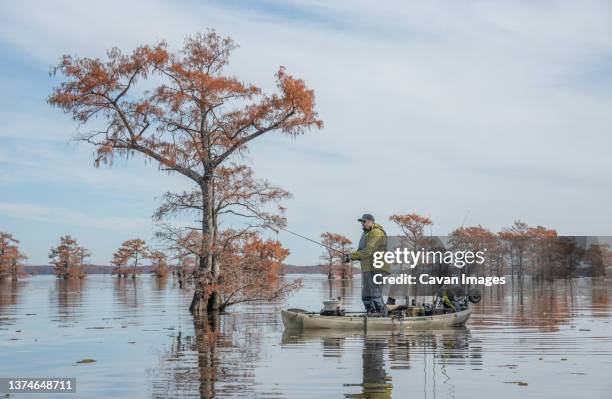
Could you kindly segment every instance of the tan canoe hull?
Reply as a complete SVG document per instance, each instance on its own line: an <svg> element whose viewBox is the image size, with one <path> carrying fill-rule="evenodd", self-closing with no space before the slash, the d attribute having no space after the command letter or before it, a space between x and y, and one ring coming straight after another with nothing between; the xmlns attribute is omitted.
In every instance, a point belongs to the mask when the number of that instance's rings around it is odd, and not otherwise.
<svg viewBox="0 0 612 399"><path fill-rule="evenodd" d="M464 325L471 315L471 308L460 312L429 316L424 316L408 317L401 319L391 318L355 316L323 316L316 314L310 314L285 310L281 310L283 323L286 329L313 330L320 329L380 331L425 330L433 330L449 328Z"/></svg>

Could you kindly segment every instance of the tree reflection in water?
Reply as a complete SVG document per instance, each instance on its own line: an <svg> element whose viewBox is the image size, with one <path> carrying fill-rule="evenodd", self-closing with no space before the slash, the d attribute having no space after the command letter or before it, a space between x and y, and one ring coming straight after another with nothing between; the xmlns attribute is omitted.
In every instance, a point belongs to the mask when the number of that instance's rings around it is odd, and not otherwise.
<svg viewBox="0 0 612 399"><path fill-rule="evenodd" d="M610 286L608 283L606 278L598 278L592 280L592 289L591 299L593 306L593 317L607 317L608 313L609 301L610 295L608 291Z"/></svg>
<svg viewBox="0 0 612 399"><path fill-rule="evenodd" d="M221 396L230 397L241 396L253 391L255 386L254 368L259 356L259 352L261 331L254 329L247 330L239 329L239 325L246 321L240 315L228 314L208 317L194 317L194 334L186 337L182 331L173 336L173 342L168 352L163 356L161 364L155 371L153 378L153 396L157 398L188 397L212 398Z"/></svg>
<svg viewBox="0 0 612 399"><path fill-rule="evenodd" d="M328 298L337 298L335 297L347 298L353 296L354 292L354 280L350 279L333 279L329 280L327 279L322 281L323 286L324 286L328 293Z"/></svg>
<svg viewBox="0 0 612 399"><path fill-rule="evenodd" d="M82 313L83 293L87 285L86 279L55 279L55 288L56 296L51 298L51 303L56 304L53 308L57 310L57 319L54 321L67 322L72 322L76 321Z"/></svg>
<svg viewBox="0 0 612 399"><path fill-rule="evenodd" d="M130 310L131 309L140 309L141 305L141 299L139 296L140 291L141 279L116 278L114 281L114 299L120 304L122 308Z"/></svg>
<svg viewBox="0 0 612 399"><path fill-rule="evenodd" d="M167 275L157 276L155 278L154 290L161 292L165 291L168 285L169 276L166 274Z"/></svg>
<svg viewBox="0 0 612 399"><path fill-rule="evenodd" d="M18 303L20 289L26 283L22 281L15 281L11 279L0 279L0 326L14 324L14 317L13 319L14 312L10 310Z"/></svg>
<svg viewBox="0 0 612 399"><path fill-rule="evenodd" d="M195 349L198 354L198 372L200 382L199 391L201 398L211 398L215 396L215 382L217 374L216 349L218 343L223 347L225 343L220 340L219 325L218 317L213 316L209 318L201 317L194 317L195 343Z"/></svg>

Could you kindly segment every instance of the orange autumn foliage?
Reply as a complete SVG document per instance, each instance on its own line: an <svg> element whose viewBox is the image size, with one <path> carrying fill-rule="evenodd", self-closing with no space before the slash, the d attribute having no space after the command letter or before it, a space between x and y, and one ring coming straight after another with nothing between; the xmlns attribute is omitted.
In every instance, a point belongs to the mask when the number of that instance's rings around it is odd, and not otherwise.
<svg viewBox="0 0 612 399"><path fill-rule="evenodd" d="M490 275L495 273L499 276L503 275L504 261L503 254L504 256L503 248L497 236L490 230L480 226L463 227L457 228L449 235L449 244L454 251L470 251L474 253L481 252L485 261L482 265L475 264L466 266L465 271L470 274L484 275L485 267L488 266Z"/></svg>
<svg viewBox="0 0 612 399"><path fill-rule="evenodd" d="M407 245L409 245L415 251L425 244L424 240L425 236L425 228L434 224L429 218L413 213L410 214L395 214L389 217L389 220L395 223L400 229Z"/></svg>
<svg viewBox="0 0 612 399"><path fill-rule="evenodd" d="M349 264L344 265L342 258L343 254L348 254L352 252L351 246L352 242L351 240L344 236L339 234L328 232L320 234L322 244L326 247L323 252L320 258L328 265L328 278L333 279L333 269L334 265L342 265L342 278L350 278L352 275L352 266Z"/></svg>
<svg viewBox="0 0 612 399"><path fill-rule="evenodd" d="M21 262L28 258L19 251L19 241L10 234L5 232L0 232L0 279L7 278L11 278L12 280L16 280L20 277L24 276L26 274L22 271Z"/></svg>
<svg viewBox="0 0 612 399"><path fill-rule="evenodd" d="M140 46L127 55L115 47L108 51L105 59L64 56L52 72L63 79L47 100L68 114L79 124L86 125L98 118L103 127L96 125L77 138L96 147L96 165L111 164L116 157L128 157L137 153L158 164L161 170L182 175L194 184L194 192L167 195L171 208L189 197L202 199L199 204L188 208L198 214L200 237L196 288L190 309L197 314L219 306L218 294L207 287L222 275L222 259L215 257L214 248L220 216L227 212L251 219L264 217L263 228L276 224L282 219L265 220L267 215L251 212L248 200L238 195L238 205L233 203L220 212L216 204L222 202L217 197L227 173L248 178L246 174L226 165L227 161L245 154L250 142L265 134L277 131L294 138L313 128L322 128L323 124L316 113L314 92L303 81L292 76L281 66L275 74L277 92L267 94L255 85L242 82L225 72L232 51L237 47L232 39L221 37L212 31L187 37L180 51L171 52L165 42Z"/></svg>
<svg viewBox="0 0 612 399"><path fill-rule="evenodd" d="M113 270L112 274L117 274L118 277L127 277L128 273L128 267L131 260L131 277L135 279L138 272L139 274L139 262L149 257L149 250L144 240L136 238L124 241L121 246L113 255L113 259L111 263L116 267Z"/></svg>
<svg viewBox="0 0 612 399"><path fill-rule="evenodd" d="M167 255L160 251L156 250L155 251L151 251L148 257L150 261L153 268L153 272L156 276L161 278L165 276L169 273L169 269L167 259Z"/></svg>
<svg viewBox="0 0 612 399"><path fill-rule="evenodd" d="M220 306L219 310L223 311L230 306L245 302L262 301L270 301L282 298L301 286L301 280L286 282L281 281L280 275L283 262L289 254L289 250L283 247L278 241L270 240L264 240L256 231L225 229L218 234L214 248L214 255L219 261L223 271L219 279L206 285L206 289L218 292L220 296ZM188 260L194 255L199 256L201 237L198 231L192 230L185 234L179 236L175 230L162 236L171 242L170 248L179 258Z"/></svg>
<svg viewBox="0 0 612 399"><path fill-rule="evenodd" d="M221 311L234 304L256 301L270 301L282 298L301 286L301 280L296 280L286 283L279 280L282 263L289 254L289 250L283 247L278 241L270 240L263 240L258 234L250 232L236 237L234 231L229 230L222 233L218 248L220 257L223 263L223 273L217 287L221 294Z"/></svg>
<svg viewBox="0 0 612 399"><path fill-rule="evenodd" d="M49 255L51 262L54 266L54 272L58 278L69 279L79 278L80 279L86 277L85 266L85 259L91 256L91 252L87 249L78 245L77 240L69 235L60 237L60 244L56 247L51 248Z"/></svg>
<svg viewBox="0 0 612 399"><path fill-rule="evenodd" d="M606 276L606 267L612 263L612 253L608 244L592 244L584 253L584 261L592 267L592 277L599 277Z"/></svg>

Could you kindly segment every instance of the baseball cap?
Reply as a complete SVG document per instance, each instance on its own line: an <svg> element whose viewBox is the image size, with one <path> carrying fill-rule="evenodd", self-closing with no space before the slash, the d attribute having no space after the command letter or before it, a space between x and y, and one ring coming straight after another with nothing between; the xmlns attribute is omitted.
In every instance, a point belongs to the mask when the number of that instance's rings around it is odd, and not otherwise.
<svg viewBox="0 0 612 399"><path fill-rule="evenodd" d="M367 214L363 214L362 217L357 219L360 222L362 222L366 220L370 220L370 221L374 222L375 219L374 219L373 215L369 214L365 213Z"/></svg>

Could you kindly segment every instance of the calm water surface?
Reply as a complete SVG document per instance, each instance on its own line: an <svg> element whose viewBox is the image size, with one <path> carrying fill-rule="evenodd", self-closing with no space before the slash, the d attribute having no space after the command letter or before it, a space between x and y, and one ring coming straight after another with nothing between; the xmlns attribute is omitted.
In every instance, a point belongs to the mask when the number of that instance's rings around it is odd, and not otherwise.
<svg viewBox="0 0 612 399"><path fill-rule="evenodd" d="M77 377L77 394L51 396L68 398L155 397L368 398L543 398L612 398L612 312L610 283L586 278L527 286L522 297L512 294L509 286L503 290L487 291L465 329L396 335L328 332L284 332L279 313L281 307L297 307L318 310L322 300L332 296L344 296L351 309L359 309L360 281L329 283L324 276L304 276L304 287L283 304L255 304L239 307L215 320L194 320L187 310L192 292L178 287L171 279L159 281L151 276L142 276L135 280L119 280L106 275L93 275L82 281L60 281L51 276L36 276L17 283L0 281L0 377ZM95 359L94 363L78 364L84 358ZM15 397L43 397L21 394Z"/></svg>

